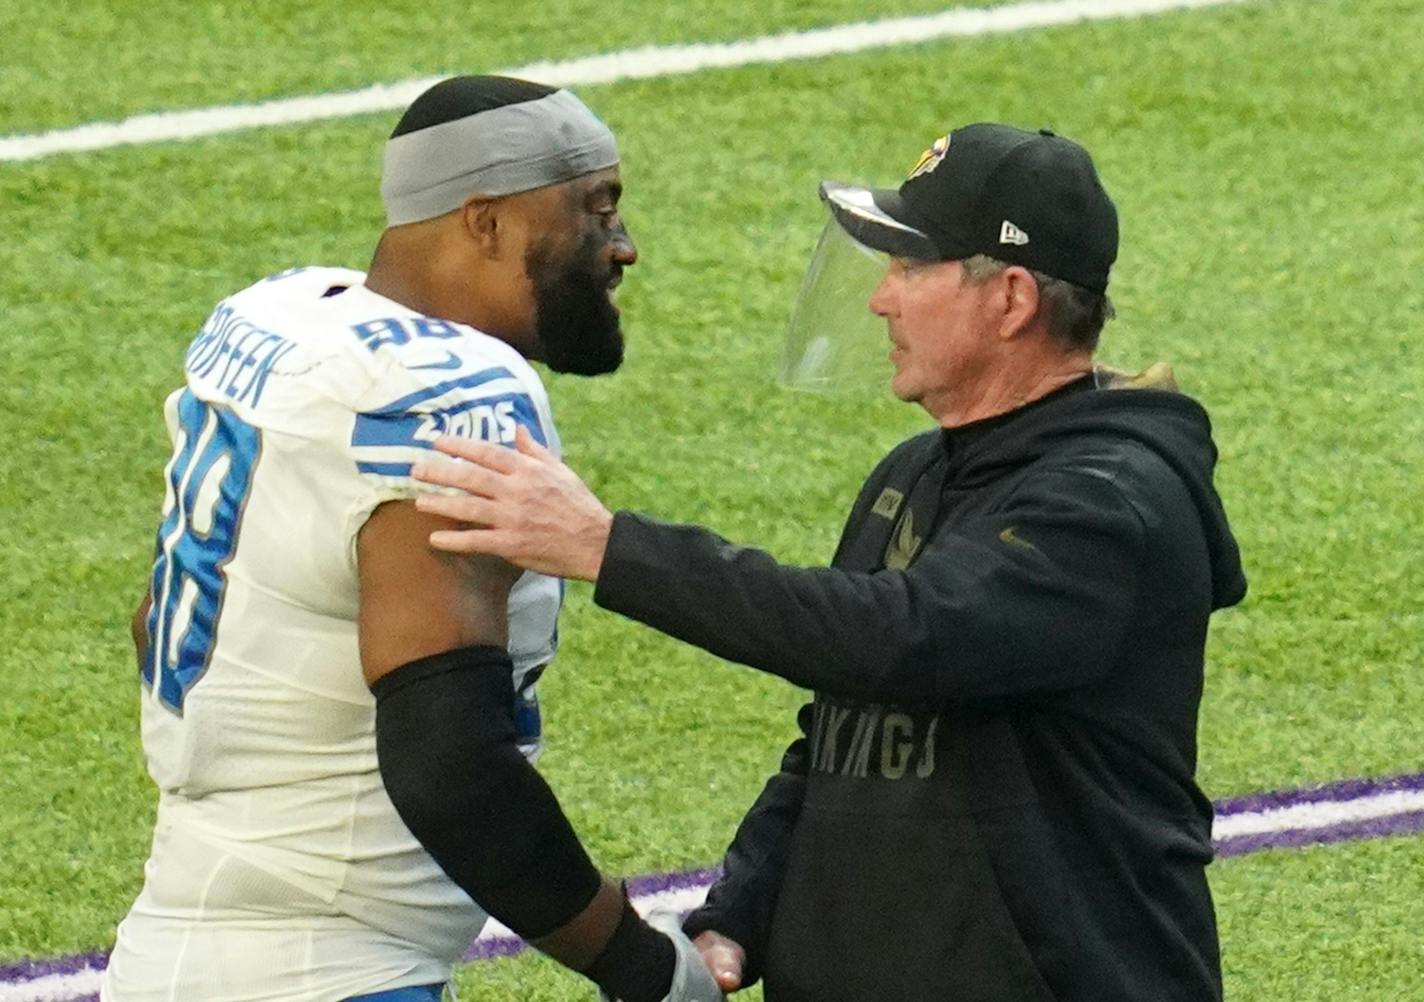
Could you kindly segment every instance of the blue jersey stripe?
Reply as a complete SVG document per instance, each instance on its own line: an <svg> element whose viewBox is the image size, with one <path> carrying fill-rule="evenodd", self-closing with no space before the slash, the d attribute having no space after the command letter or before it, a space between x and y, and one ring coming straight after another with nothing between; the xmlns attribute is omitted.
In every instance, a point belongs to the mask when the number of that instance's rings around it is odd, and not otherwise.
<svg viewBox="0 0 1424 1002"><path fill-rule="evenodd" d="M409 477L411 473L412 463L380 462L364 462L358 461L356 465L358 472L368 474L397 477Z"/></svg>
<svg viewBox="0 0 1424 1002"><path fill-rule="evenodd" d="M353 448L374 447L405 447L430 448L435 435L446 434L512 444L513 427L511 423L496 428L495 410L505 412L513 423L523 425L540 444L547 445L547 438L541 426L534 402L527 394L513 393L459 402L447 408L425 412L403 413L371 412L357 414L351 437ZM474 420L482 414L485 420Z"/></svg>
<svg viewBox="0 0 1424 1002"><path fill-rule="evenodd" d="M512 378L512 374L504 367L493 367L469 375L429 386L400 398L370 413L376 415L394 414L406 411L416 404L442 395L452 390L473 388L501 378Z"/></svg>

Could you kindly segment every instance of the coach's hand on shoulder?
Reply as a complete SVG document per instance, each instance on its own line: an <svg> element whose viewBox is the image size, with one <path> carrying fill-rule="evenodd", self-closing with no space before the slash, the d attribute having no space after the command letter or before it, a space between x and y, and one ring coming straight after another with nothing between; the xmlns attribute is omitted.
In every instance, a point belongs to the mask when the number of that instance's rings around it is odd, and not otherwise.
<svg viewBox="0 0 1424 1002"><path fill-rule="evenodd" d="M555 576L593 581L598 577L612 524L612 515L574 472L518 426L514 450L487 442L442 436L434 442L437 449L466 463L428 462L414 464L412 475L423 482L462 490L465 495L425 494L416 499L417 509L470 524L468 529L433 532L429 541L434 548L451 552L494 555L525 569Z"/></svg>
<svg viewBox="0 0 1424 1002"><path fill-rule="evenodd" d="M705 965L715 978L723 992L732 992L741 987L746 956L744 948L737 942L713 930L708 930L699 934L693 941Z"/></svg>

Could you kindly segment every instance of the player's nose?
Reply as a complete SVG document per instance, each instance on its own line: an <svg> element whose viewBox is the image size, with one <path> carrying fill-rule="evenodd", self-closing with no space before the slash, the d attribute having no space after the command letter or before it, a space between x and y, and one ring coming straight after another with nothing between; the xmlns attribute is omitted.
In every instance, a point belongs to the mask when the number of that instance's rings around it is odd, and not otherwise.
<svg viewBox="0 0 1424 1002"><path fill-rule="evenodd" d="M638 250L626 228L620 224L617 231L613 234L611 242L611 258L613 263L621 267L628 267L636 263L638 256Z"/></svg>

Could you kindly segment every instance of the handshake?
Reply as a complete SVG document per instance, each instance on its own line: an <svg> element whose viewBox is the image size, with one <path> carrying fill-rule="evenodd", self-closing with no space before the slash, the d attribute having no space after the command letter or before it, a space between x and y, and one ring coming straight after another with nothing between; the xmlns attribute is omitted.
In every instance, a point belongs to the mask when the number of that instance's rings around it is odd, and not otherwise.
<svg viewBox="0 0 1424 1002"><path fill-rule="evenodd" d="M709 931L699 934L696 944L683 933L679 916L673 912L655 911L646 918L648 923L669 937L677 954L670 990L661 1002L725 1002L725 992L740 988L744 955L741 947L731 940ZM600 991L601 1002L619 1002Z"/></svg>

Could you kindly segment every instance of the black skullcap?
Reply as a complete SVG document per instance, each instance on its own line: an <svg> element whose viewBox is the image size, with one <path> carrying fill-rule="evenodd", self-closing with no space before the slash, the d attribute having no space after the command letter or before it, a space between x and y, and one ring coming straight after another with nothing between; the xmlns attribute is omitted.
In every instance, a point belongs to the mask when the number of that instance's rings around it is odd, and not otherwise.
<svg viewBox="0 0 1424 1002"><path fill-rule="evenodd" d="M465 75L450 78L430 87L411 104L391 134L392 139L403 135L486 111L540 99L554 93L556 89L539 83L514 78L491 75Z"/></svg>

